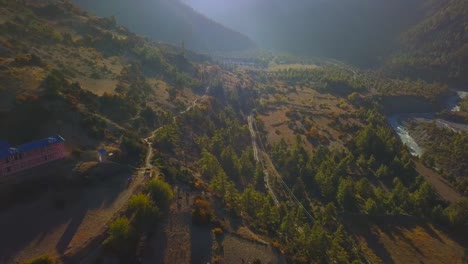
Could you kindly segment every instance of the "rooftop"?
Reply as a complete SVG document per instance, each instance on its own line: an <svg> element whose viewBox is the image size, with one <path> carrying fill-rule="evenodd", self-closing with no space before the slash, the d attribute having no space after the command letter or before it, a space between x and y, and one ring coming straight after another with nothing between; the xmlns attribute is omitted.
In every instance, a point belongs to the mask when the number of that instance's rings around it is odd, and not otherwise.
<svg viewBox="0 0 468 264"><path fill-rule="evenodd" d="M65 141L60 135L57 135L46 138L37 140L17 146L18 147L12 147L5 141L0 141L0 158L5 158L9 156L13 155L17 153L22 153L27 152L45 147L47 146Z"/></svg>

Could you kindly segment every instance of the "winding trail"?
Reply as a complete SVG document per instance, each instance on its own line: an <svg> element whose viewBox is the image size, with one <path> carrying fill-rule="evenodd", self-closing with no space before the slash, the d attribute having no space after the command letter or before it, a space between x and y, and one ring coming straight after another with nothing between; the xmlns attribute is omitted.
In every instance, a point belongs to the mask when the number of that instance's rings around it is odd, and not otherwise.
<svg viewBox="0 0 468 264"><path fill-rule="evenodd" d="M267 189L273 200L277 206L279 205L279 201L272 188L270 182L269 177L270 179L270 174L265 165L263 161L263 156L260 160L258 153L259 153L257 143L256 131L253 126L253 116L249 114L248 119L248 124L252 139L252 145L254 154L254 158L256 162L256 163L260 162L262 166L264 174L264 182Z"/></svg>
<svg viewBox="0 0 468 264"><path fill-rule="evenodd" d="M148 150L145 159L145 167L148 168L154 168L154 167L151 163L151 161L154 155L154 152L152 146L153 143L152 140L157 132L165 127L166 126L161 126L153 131L149 137L145 138L141 140L146 143L148 148ZM210 90L210 86L207 86L204 93L201 97L197 97L185 110L176 115L174 115L173 122L175 122L176 118L177 117L186 113L195 108L200 99L206 97L208 94Z"/></svg>
<svg viewBox="0 0 468 264"><path fill-rule="evenodd" d="M274 200L276 205L280 205L278 199L273 190L271 186L270 180L270 176L274 177L281 182L286 195L292 203L295 203L298 207L302 208L304 212L311 221L315 220L311 214L297 198L287 184L283 181L282 177L276 169L268 154L265 152L265 147L260 139L260 143L262 148L258 151L257 140L258 129L252 115L248 116L249 127L252 137L252 145L254 149L254 158L257 151L256 161L261 163L263 168L265 177L264 176L265 185L270 193ZM259 152L261 154L261 158L257 157Z"/></svg>

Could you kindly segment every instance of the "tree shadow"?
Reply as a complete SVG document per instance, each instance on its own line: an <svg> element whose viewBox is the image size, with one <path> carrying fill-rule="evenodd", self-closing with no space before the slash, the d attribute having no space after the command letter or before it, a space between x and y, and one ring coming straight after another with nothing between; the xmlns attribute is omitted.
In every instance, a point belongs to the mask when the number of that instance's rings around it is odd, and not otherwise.
<svg viewBox="0 0 468 264"><path fill-rule="evenodd" d="M168 236L165 231L165 227L171 225L170 220L166 219L163 223L159 224L157 229L151 236L151 238L145 246L142 256L142 264L164 264L164 253L167 249L168 240Z"/></svg>
<svg viewBox="0 0 468 264"><path fill-rule="evenodd" d="M199 226L192 224L191 229L191 263L196 264L202 264L209 263L211 260L213 240L211 229L209 226Z"/></svg>
<svg viewBox="0 0 468 264"><path fill-rule="evenodd" d="M369 229L362 233L361 234L365 239L368 246L384 263L395 263L391 256L385 247L379 239L372 231L370 228Z"/></svg>
<svg viewBox="0 0 468 264"><path fill-rule="evenodd" d="M432 227L425 223L421 224L421 227L432 237L438 240L439 242L444 243L445 243L440 236L436 233Z"/></svg>
<svg viewBox="0 0 468 264"><path fill-rule="evenodd" d="M104 208L111 205L118 197L122 190L119 185L127 177L119 175L117 180L111 184L111 189L102 182L98 182L94 185L86 188L76 187L67 187L58 192L45 194L33 201L15 205L7 210L0 212L0 250L0 263L12 263L14 258L27 247L37 248L38 255L46 253L39 251L50 246L45 246L46 243L53 247L61 254L65 253L69 245L89 211L99 208ZM50 234L60 232L61 225L66 225L65 230L58 239L49 236ZM49 238L50 241L43 241ZM60 205L56 205L58 200ZM31 244L34 240L35 244Z"/></svg>
<svg viewBox="0 0 468 264"><path fill-rule="evenodd" d="M417 252L422 255L424 255L420 249L403 233L399 227L395 227L390 230L391 234L396 234L399 238L403 240L409 245ZM404 226L403 228L405 228Z"/></svg>
<svg viewBox="0 0 468 264"><path fill-rule="evenodd" d="M85 217L88 210L84 208L81 208L81 210L71 218L71 220L67 226L66 230L64 232L56 245L56 249L57 249L59 253L63 254L66 250L69 244L75 235L84 218Z"/></svg>

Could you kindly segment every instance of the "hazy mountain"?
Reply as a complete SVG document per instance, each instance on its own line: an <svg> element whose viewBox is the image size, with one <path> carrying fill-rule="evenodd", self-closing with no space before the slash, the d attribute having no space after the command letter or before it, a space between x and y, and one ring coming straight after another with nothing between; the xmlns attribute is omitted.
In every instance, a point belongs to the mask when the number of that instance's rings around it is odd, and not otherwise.
<svg viewBox="0 0 468 264"><path fill-rule="evenodd" d="M253 42L245 36L211 20L195 11L191 8L177 0L139 0L135 1L127 0L115 0L111 1L101 0L71 0L76 4L84 9L101 16L109 17L115 15L117 22L140 34L146 35L154 39L180 45L184 43L187 48L202 51L227 51L247 49L253 47Z"/></svg>
<svg viewBox="0 0 468 264"><path fill-rule="evenodd" d="M425 7L427 14L423 20L402 35L401 40L403 44L403 48L388 61L388 68L392 70L399 75L403 74L417 76L421 76L427 79L432 79L441 81L446 80L460 84L464 84L468 79L468 1L464 0L450 0L448 1L428 1Z"/></svg>
<svg viewBox="0 0 468 264"><path fill-rule="evenodd" d="M424 14L422 8L423 0L398 0L394 1L380 0L332 0L328 1L316 0L295 0L291 1L269 0L184 0L195 9L213 19L249 36L261 46L280 50L312 55L330 57L361 64L374 62L394 49L399 35L420 20Z"/></svg>

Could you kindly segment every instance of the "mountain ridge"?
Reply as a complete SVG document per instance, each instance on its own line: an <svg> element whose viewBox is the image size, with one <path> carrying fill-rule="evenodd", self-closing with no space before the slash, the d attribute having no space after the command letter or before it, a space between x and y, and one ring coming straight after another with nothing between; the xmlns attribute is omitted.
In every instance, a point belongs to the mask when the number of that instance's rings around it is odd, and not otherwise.
<svg viewBox="0 0 468 264"><path fill-rule="evenodd" d="M148 36L155 40L162 41L181 46L191 49L204 52L217 51L228 51L249 49L255 47L254 42L250 39L242 34L211 20L205 16L198 13L190 7L178 1L160 0L153 1L149 0L141 0L137 2L124 0L112 1L111 5L101 1L79 0L72 0L73 3L82 8L100 16L108 17L113 16L117 19L118 23L127 27L136 33Z"/></svg>

